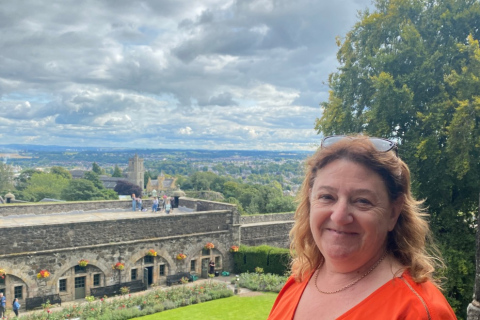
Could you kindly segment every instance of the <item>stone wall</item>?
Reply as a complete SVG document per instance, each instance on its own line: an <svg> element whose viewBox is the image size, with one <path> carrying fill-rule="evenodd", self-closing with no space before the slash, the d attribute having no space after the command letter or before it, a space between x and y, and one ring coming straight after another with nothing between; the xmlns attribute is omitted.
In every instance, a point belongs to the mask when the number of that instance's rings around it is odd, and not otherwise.
<svg viewBox="0 0 480 320"><path fill-rule="evenodd" d="M151 283L159 285L165 284L166 276L181 271L187 271L202 276L206 269L201 267L211 259L219 259L216 268L220 271L233 269L233 262L229 250L230 246L242 244L253 245L267 244L272 246L285 247L289 245L288 233L293 223L293 214L263 215L240 217L236 205L181 197L178 202L180 207L189 208L193 212L178 212L172 215L164 215L112 220L90 221L26 226L2 227L1 217L15 215L37 215L77 211L81 212L107 210L131 210L131 201L106 201L0 206L0 266L8 272L4 285L0 284L0 290L4 289L8 297L13 297L14 288L22 286L23 298L19 301L24 305L25 298L57 293L61 295L63 301L74 300L75 296L75 283L81 278L85 280L86 296L91 288L104 286L131 281L135 270L140 280L146 267L151 278ZM51 274L50 278L38 280L35 275L42 269L47 269ZM154 249L159 255L146 262L145 256L149 249ZM89 265L78 273L78 261L82 259L89 260ZM119 261L125 264L125 271L112 270L112 266ZM206 252L202 249L207 242L213 242L216 248ZM179 261L175 258L178 253L186 253L187 259ZM144 207L151 207L151 200L144 200ZM60 282L66 285L65 291L60 290Z"/></svg>
<svg viewBox="0 0 480 320"><path fill-rule="evenodd" d="M266 222L283 221L294 221L294 213L276 213L274 214L270 214L248 215L244 215L240 216L240 224L244 225L246 224L250 224Z"/></svg>
<svg viewBox="0 0 480 320"><path fill-rule="evenodd" d="M290 243L289 236L289 232L293 225L293 221L280 221L282 222L261 223L257 224L243 225L241 227L241 233L240 238L241 244L252 246L265 245L284 248L289 248Z"/></svg>
<svg viewBox="0 0 480 320"><path fill-rule="evenodd" d="M132 204L131 200L110 200L108 201L96 201L74 202L43 203L27 204L10 204L0 205L0 216L20 215L31 214L39 215L65 212L82 211L108 210L116 209L127 210L132 208ZM146 199L147 203L151 203L152 202Z"/></svg>
<svg viewBox="0 0 480 320"><path fill-rule="evenodd" d="M84 247L105 244L154 239L208 232L228 230L233 220L233 213L229 211L213 211L192 214L188 213L154 217L138 217L138 219L109 220L105 221L94 221L74 223L27 226L2 228L0 234L0 255L19 253L37 252L48 250L58 250L63 248Z"/></svg>

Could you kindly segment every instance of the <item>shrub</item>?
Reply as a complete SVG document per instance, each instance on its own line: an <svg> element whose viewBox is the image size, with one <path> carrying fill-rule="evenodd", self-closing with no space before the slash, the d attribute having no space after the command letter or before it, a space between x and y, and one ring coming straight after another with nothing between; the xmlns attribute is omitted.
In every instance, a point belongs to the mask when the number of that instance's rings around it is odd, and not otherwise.
<svg viewBox="0 0 480 320"><path fill-rule="evenodd" d="M265 246L250 247L241 245L238 252L232 253L234 258L234 269L236 273L254 272L256 268L260 268L264 270L265 273L271 273L281 275L285 274L289 270L290 254L288 249Z"/></svg>

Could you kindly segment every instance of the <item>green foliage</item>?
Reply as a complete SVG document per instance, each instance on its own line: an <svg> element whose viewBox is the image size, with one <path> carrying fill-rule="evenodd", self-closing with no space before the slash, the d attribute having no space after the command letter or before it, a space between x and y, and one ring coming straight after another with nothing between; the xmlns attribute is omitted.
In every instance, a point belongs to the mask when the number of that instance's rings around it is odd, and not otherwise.
<svg viewBox="0 0 480 320"><path fill-rule="evenodd" d="M123 176L122 173L121 169L117 166L119 165L115 165L114 171L113 172L112 177L121 177Z"/></svg>
<svg viewBox="0 0 480 320"><path fill-rule="evenodd" d="M19 176L15 178L16 185L16 189L19 190L24 190L27 186L33 174L42 174L43 172L39 170L35 169L26 169L21 172Z"/></svg>
<svg viewBox="0 0 480 320"><path fill-rule="evenodd" d="M227 288L225 283L212 282L192 286L185 290L184 288L176 287L165 290L159 290L148 292L143 295L127 296L129 289L126 287L121 287L122 293L127 295L121 298L96 300L91 297L86 297L87 303L79 305L72 304L55 311L50 309L52 306L47 302L43 307L45 309L41 312L29 313L21 317L26 320L43 320L47 319L54 320L79 318L77 319L125 319L125 320L183 306L190 304L233 296L233 292Z"/></svg>
<svg viewBox="0 0 480 320"><path fill-rule="evenodd" d="M84 173L84 179L91 181L97 189L104 189L103 183L100 180L98 174L93 171L88 171Z"/></svg>
<svg viewBox="0 0 480 320"><path fill-rule="evenodd" d="M232 253L234 258L234 269L235 273L252 272L256 272L256 268L263 269L265 273L270 273L279 275L283 275L289 270L290 254L288 249L279 248L267 246L266 245L254 247L241 245L238 252Z"/></svg>
<svg viewBox="0 0 480 320"><path fill-rule="evenodd" d="M55 174L56 174L65 178L66 179L72 179L72 175L71 174L68 170L62 167L58 166L54 166L50 168L50 173Z"/></svg>
<svg viewBox="0 0 480 320"><path fill-rule="evenodd" d="M27 186L24 191L29 194L33 196L35 199L40 200L44 198L48 198L61 199L61 193L64 188L69 184L69 180L59 175L50 173L41 173L43 174L34 173L31 177L29 181Z"/></svg>
<svg viewBox="0 0 480 320"><path fill-rule="evenodd" d="M12 189L13 189L13 171L11 166L2 162L0 162L0 191L8 191Z"/></svg>
<svg viewBox="0 0 480 320"><path fill-rule="evenodd" d="M102 175L104 173L101 167L95 162L93 162L92 165L92 172L96 173L98 175Z"/></svg>
<svg viewBox="0 0 480 320"><path fill-rule="evenodd" d="M286 282L289 276L273 274L269 273L265 274L261 272L252 273L247 272L240 274L238 285L253 291L274 292L279 292L282 288ZM232 284L235 284L236 280L232 278Z"/></svg>
<svg viewBox="0 0 480 320"><path fill-rule="evenodd" d="M478 49L480 9L479 1L456 0L438 1L416 0L412 1L378 0L374 12L365 11L339 48L337 56L340 63L339 71L329 76L330 94L328 101L322 103L323 113L316 123L316 130L323 135L356 133L363 132L369 135L396 139L400 143L399 153L411 170L413 191L417 198L424 199L430 215L430 223L448 266L445 295L460 319L465 316L466 308L471 299L475 274L475 236L474 221L478 206L480 141L479 119L480 115L480 53Z"/></svg>

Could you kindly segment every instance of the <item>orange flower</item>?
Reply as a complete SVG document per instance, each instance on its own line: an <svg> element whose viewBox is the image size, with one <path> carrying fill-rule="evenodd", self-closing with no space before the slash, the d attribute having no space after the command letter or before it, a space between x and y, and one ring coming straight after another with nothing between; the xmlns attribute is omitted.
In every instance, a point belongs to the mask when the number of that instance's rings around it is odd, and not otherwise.
<svg viewBox="0 0 480 320"><path fill-rule="evenodd" d="M176 259L178 260L182 260L186 258L188 256L184 255L186 254L180 253L178 255L177 253Z"/></svg>
<svg viewBox="0 0 480 320"><path fill-rule="evenodd" d="M37 274L37 278L39 279L43 278L47 278L51 275L50 274L45 268L44 270L42 270Z"/></svg>
<svg viewBox="0 0 480 320"><path fill-rule="evenodd" d="M230 247L230 251L233 252L238 252L239 250L239 246L236 246L234 245Z"/></svg>
<svg viewBox="0 0 480 320"><path fill-rule="evenodd" d="M213 249L215 247L213 243L209 242L203 247L206 249Z"/></svg>

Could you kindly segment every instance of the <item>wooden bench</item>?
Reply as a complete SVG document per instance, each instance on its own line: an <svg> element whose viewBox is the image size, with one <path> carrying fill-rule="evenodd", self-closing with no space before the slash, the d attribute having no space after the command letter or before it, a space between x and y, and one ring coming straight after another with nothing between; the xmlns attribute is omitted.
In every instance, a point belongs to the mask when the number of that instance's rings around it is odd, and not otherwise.
<svg viewBox="0 0 480 320"><path fill-rule="evenodd" d="M113 285L104 287L92 288L90 290L90 295L97 297L110 296L117 295L121 294L121 288L124 287L128 287L130 293L142 291L147 289L145 285L142 280L134 280L136 281L127 282Z"/></svg>
<svg viewBox="0 0 480 320"><path fill-rule="evenodd" d="M176 283L180 282L182 278L186 277L189 281L193 281L191 274L187 272L179 272L179 273L171 275L168 275L166 281L167 286L169 286L175 283Z"/></svg>
<svg viewBox="0 0 480 320"><path fill-rule="evenodd" d="M26 310L31 310L40 307L44 304L48 302L47 301L52 305L58 304L61 305L61 299L59 295L60 294L54 294L52 295L48 295L39 297L27 298L26 298L25 302L25 306Z"/></svg>

